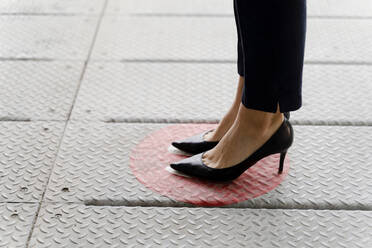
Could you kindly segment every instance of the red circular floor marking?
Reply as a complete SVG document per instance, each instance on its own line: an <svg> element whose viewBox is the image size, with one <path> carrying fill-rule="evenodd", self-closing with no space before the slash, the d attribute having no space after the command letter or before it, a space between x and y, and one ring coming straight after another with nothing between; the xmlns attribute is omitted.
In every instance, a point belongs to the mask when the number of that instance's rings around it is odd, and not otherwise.
<svg viewBox="0 0 372 248"><path fill-rule="evenodd" d="M170 163L186 158L188 156L175 154L168 151L168 148L173 141L182 139L216 127L216 124L177 124L164 127L149 134L131 151L130 158L130 167L137 179L147 187L152 190L175 200L202 206L221 206L240 202L257 197L270 191L280 184L288 173L289 167L289 163L288 154L285 160L283 174L278 174L278 166L279 154L272 155L263 159L249 169L238 178L231 182L216 183L195 178L189 178L173 174L166 170Z"/></svg>

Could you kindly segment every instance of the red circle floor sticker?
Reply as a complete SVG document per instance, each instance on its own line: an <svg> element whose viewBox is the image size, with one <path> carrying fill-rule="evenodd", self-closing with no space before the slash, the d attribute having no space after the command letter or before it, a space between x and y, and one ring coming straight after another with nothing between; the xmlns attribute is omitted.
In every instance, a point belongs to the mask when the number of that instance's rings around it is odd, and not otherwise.
<svg viewBox="0 0 372 248"><path fill-rule="evenodd" d="M278 174L279 158L279 154L274 154L261 160L247 170L239 177L233 181L227 182L215 182L189 177L182 176L172 172L177 172L169 167L170 163L184 159L188 155L174 153L168 150L172 141L180 140L216 127L217 124L178 124L167 126L148 134L139 144L132 149L130 156L130 168L138 180L148 188L160 194L181 202L189 203L200 206L221 206L241 202L264 194L272 190L280 184L288 173L289 167L289 159L287 154L284 164L284 169L282 174Z"/></svg>

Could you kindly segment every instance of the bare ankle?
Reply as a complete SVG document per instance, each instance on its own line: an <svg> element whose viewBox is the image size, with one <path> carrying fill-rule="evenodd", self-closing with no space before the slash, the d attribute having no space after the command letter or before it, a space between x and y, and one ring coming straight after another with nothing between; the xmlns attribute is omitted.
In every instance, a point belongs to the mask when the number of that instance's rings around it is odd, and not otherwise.
<svg viewBox="0 0 372 248"><path fill-rule="evenodd" d="M272 130L279 126L282 122L285 116L279 111L272 113L250 109L243 106L241 106L236 120L236 124L238 128L250 136L255 136L260 137L272 132Z"/></svg>

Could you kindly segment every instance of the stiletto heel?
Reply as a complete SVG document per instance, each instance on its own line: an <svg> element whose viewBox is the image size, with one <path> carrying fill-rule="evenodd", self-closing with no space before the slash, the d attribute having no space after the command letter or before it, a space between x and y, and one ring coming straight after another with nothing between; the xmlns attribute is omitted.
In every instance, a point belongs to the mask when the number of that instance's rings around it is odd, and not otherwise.
<svg viewBox="0 0 372 248"><path fill-rule="evenodd" d="M283 170L285 157L287 152L288 151L284 151L280 153L279 169L278 174L281 174Z"/></svg>
<svg viewBox="0 0 372 248"><path fill-rule="evenodd" d="M290 112L285 112L283 113L285 118L287 118L288 121L290 118Z"/></svg>

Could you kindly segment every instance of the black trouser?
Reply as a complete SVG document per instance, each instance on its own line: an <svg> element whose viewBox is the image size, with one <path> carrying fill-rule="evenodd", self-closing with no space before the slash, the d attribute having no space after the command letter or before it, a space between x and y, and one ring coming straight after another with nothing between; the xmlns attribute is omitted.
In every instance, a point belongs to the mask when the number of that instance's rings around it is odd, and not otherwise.
<svg viewBox="0 0 372 248"><path fill-rule="evenodd" d="M293 111L299 109L302 103L302 75L305 43L306 25L306 0L233 0L235 18L238 34L238 61L237 65L239 75L244 77L244 86L242 98L242 104L247 108L269 112L276 112L279 103L280 112Z"/></svg>

